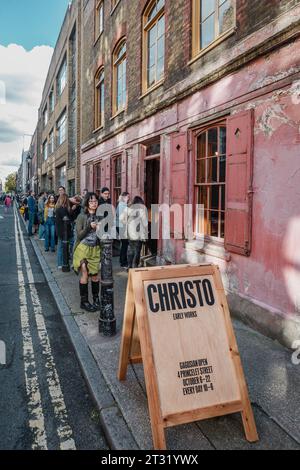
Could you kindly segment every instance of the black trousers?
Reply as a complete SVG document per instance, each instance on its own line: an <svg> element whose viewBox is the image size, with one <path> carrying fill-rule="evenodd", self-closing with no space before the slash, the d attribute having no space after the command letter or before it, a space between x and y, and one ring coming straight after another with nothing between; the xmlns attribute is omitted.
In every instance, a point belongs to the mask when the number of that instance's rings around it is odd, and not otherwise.
<svg viewBox="0 0 300 470"><path fill-rule="evenodd" d="M137 268L139 267L141 251L142 249L143 242L139 240L129 240L128 255L127 254L128 264L128 268Z"/></svg>
<svg viewBox="0 0 300 470"><path fill-rule="evenodd" d="M122 239L121 242L120 259L120 266L123 267L127 267L128 263L127 255L129 242L127 239Z"/></svg>
<svg viewBox="0 0 300 470"><path fill-rule="evenodd" d="M143 242L140 240L129 240L128 255L127 254L128 264L128 269L132 268L134 269L139 267L141 257L141 253L143 245Z"/></svg>

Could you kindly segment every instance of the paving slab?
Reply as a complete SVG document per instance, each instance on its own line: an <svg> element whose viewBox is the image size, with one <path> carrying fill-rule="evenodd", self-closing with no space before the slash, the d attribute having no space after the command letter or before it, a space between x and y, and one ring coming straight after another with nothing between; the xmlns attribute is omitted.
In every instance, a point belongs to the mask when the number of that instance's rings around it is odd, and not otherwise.
<svg viewBox="0 0 300 470"><path fill-rule="evenodd" d="M300 383L300 366L292 365L290 352L280 345L235 320L234 326L260 438L259 443L251 444L245 440L240 414L227 416L176 427L166 430L168 448L174 450L189 450L238 449L244 450L259 449L300 449L300 401L299 397ZM104 338L98 334L98 313L87 313L80 310L79 306L78 277L73 273L63 273L57 270L55 256L41 253L41 263L50 271L52 278L47 281L53 283L57 303L62 299L67 307L61 310L73 321L71 334L82 337L109 391L108 407L102 410L102 422L107 428L107 433L111 438L112 448L129 448L152 449L152 439L143 368L142 363L129 366L126 382L118 382L117 375L127 280L127 273L118 268L117 259L114 259L115 312L118 334L113 338ZM125 421L119 432L116 424L120 418ZM88 381L92 374L87 374ZM84 368L84 357L81 366Z"/></svg>

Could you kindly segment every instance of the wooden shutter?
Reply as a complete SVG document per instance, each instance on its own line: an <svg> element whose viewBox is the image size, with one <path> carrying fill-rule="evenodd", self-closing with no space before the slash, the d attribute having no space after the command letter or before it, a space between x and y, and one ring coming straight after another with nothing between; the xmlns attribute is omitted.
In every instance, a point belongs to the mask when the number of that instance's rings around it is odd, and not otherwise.
<svg viewBox="0 0 300 470"><path fill-rule="evenodd" d="M102 159L101 164L101 189L105 186L106 178L106 161L103 161Z"/></svg>
<svg viewBox="0 0 300 470"><path fill-rule="evenodd" d="M109 188L111 191L111 159L109 158L110 159L106 159L104 163L105 165L105 177L104 186Z"/></svg>
<svg viewBox="0 0 300 470"><path fill-rule="evenodd" d="M253 188L252 190L253 168L253 110L249 110L244 112L237 114L227 119L227 148L226 171L226 205L225 228L225 247L228 251L247 256L250 256L251 246L252 204Z"/></svg>
<svg viewBox="0 0 300 470"><path fill-rule="evenodd" d="M122 157L122 174L121 191L122 193L126 191L127 191L127 152L123 152Z"/></svg>
<svg viewBox="0 0 300 470"><path fill-rule="evenodd" d="M187 167L187 133L179 133L171 137L171 203L185 204L188 202L187 185L187 178L188 174Z"/></svg>
<svg viewBox="0 0 300 470"><path fill-rule="evenodd" d="M171 136L171 169L170 176L171 190L170 205L177 204L182 206L182 227L184 231L184 205L188 203L188 167L187 158L188 154L187 147L187 133L179 133ZM174 222L173 215L171 212L171 234L174 235Z"/></svg>
<svg viewBox="0 0 300 470"><path fill-rule="evenodd" d="M132 198L137 195L141 195L142 194L140 188L141 183L140 180L140 175L139 150L138 145L135 145L129 158L128 164L129 170L128 172L130 176L128 188Z"/></svg>

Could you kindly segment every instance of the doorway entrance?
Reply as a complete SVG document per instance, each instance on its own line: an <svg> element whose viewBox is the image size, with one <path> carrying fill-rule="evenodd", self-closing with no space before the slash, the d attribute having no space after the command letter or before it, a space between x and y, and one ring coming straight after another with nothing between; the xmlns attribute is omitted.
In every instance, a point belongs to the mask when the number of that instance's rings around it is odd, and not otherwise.
<svg viewBox="0 0 300 470"><path fill-rule="evenodd" d="M147 246L147 254L155 256L158 250L158 240L151 240L151 224L154 222L151 207L152 204L159 204L159 192L160 170L160 157L145 159L145 186L144 190L145 196L145 204L148 210L149 230L149 236Z"/></svg>

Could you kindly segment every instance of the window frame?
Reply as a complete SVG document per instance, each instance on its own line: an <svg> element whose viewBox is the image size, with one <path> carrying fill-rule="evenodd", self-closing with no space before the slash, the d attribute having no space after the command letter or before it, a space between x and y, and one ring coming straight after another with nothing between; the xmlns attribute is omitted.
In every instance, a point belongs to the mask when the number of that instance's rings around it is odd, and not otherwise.
<svg viewBox="0 0 300 470"><path fill-rule="evenodd" d="M113 118L127 109L127 96L128 92L127 85L127 40L125 36L119 40L114 49L112 56L113 77L112 100L112 118ZM118 88L118 82L117 78L118 74L118 66L122 64L126 60L125 75L126 75L125 80L125 101L122 107L118 108L117 104ZM125 43L126 48L125 52L118 59L117 57L119 53L122 49Z"/></svg>
<svg viewBox="0 0 300 470"><path fill-rule="evenodd" d="M148 85L148 49L148 44L149 32L152 28L164 15L165 18L166 8L165 2L161 8L149 22L148 17L150 12L154 5L159 0L151 0L144 11L142 21L143 34L142 47L142 56L143 60L142 69L142 95L150 91L160 85L164 81L165 75L165 46L164 49L164 70L163 77L155 81L152 85ZM165 27L164 36L164 45L166 45L166 29ZM156 67L157 69L157 62Z"/></svg>
<svg viewBox="0 0 300 470"><path fill-rule="evenodd" d="M54 111L55 105L55 104L54 87L52 87L49 94L49 116L51 116ZM52 100L51 98L52 96ZM51 105L52 103L52 107Z"/></svg>
<svg viewBox="0 0 300 470"><path fill-rule="evenodd" d="M104 31L104 0L95 0L95 5L94 16L95 20L94 25L94 33L95 43L96 43ZM101 23L99 13L100 15L100 8L102 12L102 29L100 29L100 27Z"/></svg>
<svg viewBox="0 0 300 470"><path fill-rule="evenodd" d="M67 113L66 108L61 114L59 118L56 123L57 139L57 145L58 147L62 145L66 142L67 138ZM64 130L64 140L62 141L60 141L60 134L61 124L59 127L59 123L61 123L63 118L64 117L65 117L64 122L65 127Z"/></svg>
<svg viewBox="0 0 300 470"><path fill-rule="evenodd" d="M206 181L202 183L197 182L197 163L200 159L198 157L198 147L197 145L198 139L203 133L207 134L211 129L218 128L218 149L219 151L220 133L220 128L226 128L226 140L227 138L227 121L223 119L218 121L212 122L194 131L194 146L193 169L194 176L193 177L193 185L194 217L194 231L196 239L204 235L205 241L224 246L226 229L226 169L227 149L225 147L225 181L223 182L218 181L214 183ZM224 213L224 238L220 236L221 228L221 222L220 213L218 216L218 237L207 233L206 226L204 228L203 233L199 233L198 226L198 215L196 212L196 205L199 204L200 187L207 187L211 188L213 186L224 186L224 210L222 209L221 200L221 191L219 191L219 200L218 209L203 209L212 212ZM207 148L208 142L206 137L206 146L205 159L209 158L207 154L208 153ZM219 154L218 159L217 173L219 177L219 157L224 154ZM204 218L204 225L208 224ZM205 166L205 171L207 174L207 170Z"/></svg>
<svg viewBox="0 0 300 470"><path fill-rule="evenodd" d="M57 82L57 96L60 97L63 93L67 85L68 79L67 68L68 70L67 63L67 56L65 55L58 72L56 80ZM65 79L63 89L61 86L61 80L64 75L65 77ZM64 73L61 72L64 70Z"/></svg>
<svg viewBox="0 0 300 470"><path fill-rule="evenodd" d="M49 156L48 153L48 141L49 140L45 139L42 145L42 147L43 161L45 162L47 161Z"/></svg>
<svg viewBox="0 0 300 470"><path fill-rule="evenodd" d="M55 136L54 129L53 127L49 134L49 142L48 146L49 152L49 156L53 154L55 149ZM52 135L52 140L51 138Z"/></svg>
<svg viewBox="0 0 300 470"><path fill-rule="evenodd" d="M44 108L42 116L43 124L43 128L45 129L49 121L48 108L47 103Z"/></svg>
<svg viewBox="0 0 300 470"><path fill-rule="evenodd" d="M101 185L101 161L93 165L93 188L95 193L98 194L98 193L100 194L102 186Z"/></svg>
<svg viewBox="0 0 300 470"><path fill-rule="evenodd" d="M113 197L113 201L112 201L115 206L117 205L119 198L119 197L122 193L122 154L120 154L113 157L112 162L112 168L113 170L112 175L113 191L112 193ZM116 186L117 178L118 176L120 179L120 186ZM117 165L119 163L120 167L119 170L120 170L117 174Z"/></svg>
<svg viewBox="0 0 300 470"><path fill-rule="evenodd" d="M95 101L94 105L95 117L94 122L95 130L100 129L104 127L105 113L105 71L104 66L101 66L96 73L94 83L94 101ZM102 102L102 86L103 88L103 110L101 110ZM100 80L101 76L103 78Z"/></svg>
<svg viewBox="0 0 300 470"><path fill-rule="evenodd" d="M201 0L192 0L192 61L200 57L207 52L213 48L233 34L236 30L236 0L232 0L233 12L233 17L234 17L232 26L227 30L220 34L216 34L216 28L219 32L219 18L216 14L215 23L215 36L213 41L203 48L201 48L200 29L200 25L201 11L200 4ZM219 5L216 10L218 0L214 0L215 2L215 11L218 11Z"/></svg>

